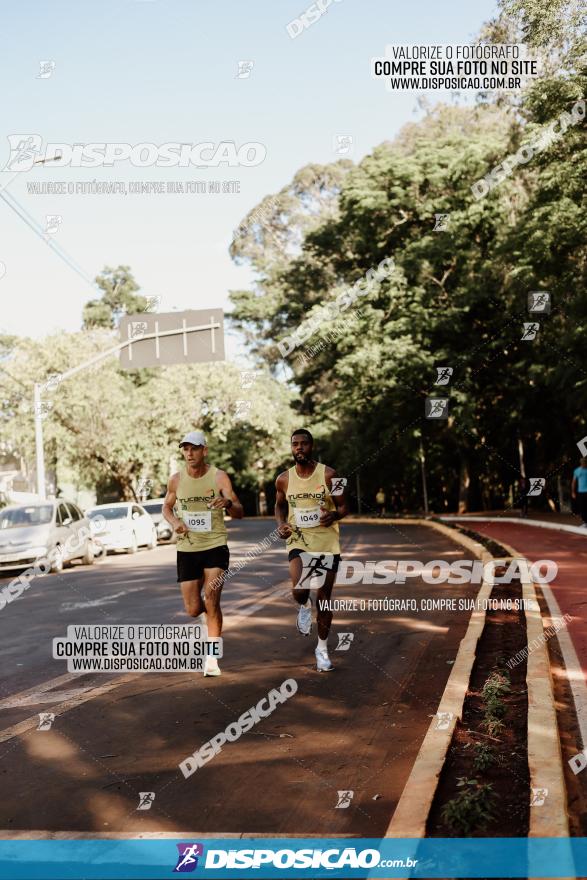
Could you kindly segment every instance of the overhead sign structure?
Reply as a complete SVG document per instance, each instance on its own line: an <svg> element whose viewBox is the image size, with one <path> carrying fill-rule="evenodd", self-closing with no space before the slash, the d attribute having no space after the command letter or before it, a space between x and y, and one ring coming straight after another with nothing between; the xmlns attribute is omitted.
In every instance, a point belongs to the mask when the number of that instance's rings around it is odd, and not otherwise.
<svg viewBox="0 0 587 880"><path fill-rule="evenodd" d="M119 324L121 336L120 343L59 375L59 383L116 354L120 354L120 366L124 369L134 369L184 363L210 362L225 359L223 310L219 309L210 309L156 314L144 313L124 317ZM43 500L46 496L42 419L46 413L47 402L42 400L43 391L51 390L49 383L34 383L34 409L37 481L37 494Z"/></svg>
<svg viewBox="0 0 587 880"><path fill-rule="evenodd" d="M225 360L223 311L219 309L209 309L161 313L141 313L122 317L119 326L121 347L120 352L120 365L122 369L134 369L184 363L193 363Z"/></svg>

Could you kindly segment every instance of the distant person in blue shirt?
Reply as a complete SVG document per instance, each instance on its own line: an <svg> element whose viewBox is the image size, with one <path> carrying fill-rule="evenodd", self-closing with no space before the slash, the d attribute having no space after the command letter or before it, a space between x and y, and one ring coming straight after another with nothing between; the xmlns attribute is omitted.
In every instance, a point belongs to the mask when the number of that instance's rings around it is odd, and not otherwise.
<svg viewBox="0 0 587 880"><path fill-rule="evenodd" d="M582 527L587 528L587 458L581 458L579 467L574 470L571 491L572 498L576 499L578 512L582 520Z"/></svg>

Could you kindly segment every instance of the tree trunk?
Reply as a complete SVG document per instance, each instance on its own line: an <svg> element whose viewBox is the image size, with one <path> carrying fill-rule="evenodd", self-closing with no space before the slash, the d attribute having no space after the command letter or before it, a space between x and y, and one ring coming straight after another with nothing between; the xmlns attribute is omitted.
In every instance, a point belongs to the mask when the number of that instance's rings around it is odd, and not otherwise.
<svg viewBox="0 0 587 880"><path fill-rule="evenodd" d="M469 512L469 490L470 484L469 463L465 458L461 458L459 478L459 491L458 514Z"/></svg>

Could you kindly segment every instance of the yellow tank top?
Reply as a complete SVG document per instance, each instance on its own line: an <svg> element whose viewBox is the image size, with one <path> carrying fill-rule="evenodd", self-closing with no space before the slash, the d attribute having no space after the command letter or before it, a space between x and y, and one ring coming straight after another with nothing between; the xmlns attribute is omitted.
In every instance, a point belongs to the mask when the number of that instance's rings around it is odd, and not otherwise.
<svg viewBox="0 0 587 880"><path fill-rule="evenodd" d="M286 541L288 550L298 548L304 551L340 554L339 529L338 521L327 527L317 524L321 506L330 511L336 509L334 502L326 483L324 464L318 463L311 477L303 478L298 475L295 466L288 470L288 485L286 495L289 507L288 514L288 522L292 528L292 534Z"/></svg>
<svg viewBox="0 0 587 880"><path fill-rule="evenodd" d="M191 477L187 472L187 468L184 464L180 474L176 495L176 509L178 517L184 520L189 529L188 534L177 536L177 549L186 552L206 550L227 544L227 532L224 520L223 510L209 510L207 504L219 495L215 482L217 468L213 466L200 478Z"/></svg>

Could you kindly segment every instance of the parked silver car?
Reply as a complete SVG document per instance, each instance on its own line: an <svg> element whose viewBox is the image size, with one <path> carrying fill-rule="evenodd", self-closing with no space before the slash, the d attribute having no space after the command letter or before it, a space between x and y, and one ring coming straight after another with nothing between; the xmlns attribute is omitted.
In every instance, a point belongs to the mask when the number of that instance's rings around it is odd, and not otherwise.
<svg viewBox="0 0 587 880"><path fill-rule="evenodd" d="M61 500L48 500L8 506L0 510L0 570L7 569L25 568L42 558L48 558L53 572L61 571L65 563L79 558L86 564L93 564L94 557L90 522L73 502Z"/></svg>
<svg viewBox="0 0 587 880"><path fill-rule="evenodd" d="M175 543L177 538L171 526L163 516L162 511L164 498L152 499L142 502L142 506L150 515L156 526L158 541Z"/></svg>

